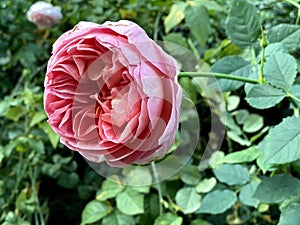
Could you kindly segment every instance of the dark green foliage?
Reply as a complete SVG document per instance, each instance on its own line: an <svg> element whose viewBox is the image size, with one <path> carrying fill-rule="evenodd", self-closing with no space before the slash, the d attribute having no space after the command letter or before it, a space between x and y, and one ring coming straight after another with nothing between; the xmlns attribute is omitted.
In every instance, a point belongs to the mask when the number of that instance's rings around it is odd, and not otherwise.
<svg viewBox="0 0 300 225"><path fill-rule="evenodd" d="M299 62L300 33L299 18L300 2L295 0L270 1L240 0L143 1L133 0L51 0L52 4L61 6L64 17L58 25L50 29L40 29L26 19L26 12L34 0L1 0L0 5L0 199L0 224L9 225L49 224L158 225L167 224L178 225L182 224L203 225L239 224L260 225L265 224L298 225L300 211L300 191L299 187L300 169L300 124L299 109L300 105ZM129 19L139 24L154 39L176 43L187 51L179 52L171 45L165 45L166 50L180 62L184 71L201 71L226 74L254 80L256 84L233 80L192 77L179 77L179 82L197 108L201 124L200 138L194 153L185 166L173 176L157 185L131 186L122 184L117 174L105 179L95 172L79 154L71 151L59 143L59 136L53 132L47 122L43 107L43 84L47 64L54 41L63 33L82 20L102 23L108 20L115 21L121 19ZM123 170L123 174L130 184L151 183L152 178L148 170L130 171ZM224 142L210 154L208 161L201 161L207 145L212 149L219 139ZM186 148L196 137L189 133L182 133L181 144ZM160 175L168 172L177 162L175 157L166 170L159 171ZM183 120L189 121L193 115L188 111L183 111ZM194 56L193 60L187 62L186 57L191 50ZM222 127L217 131L210 129L213 124ZM222 114L221 106L224 102L227 112ZM173 150L180 145L176 141ZM215 138L212 144L209 138ZM211 88L208 96L207 87Z"/></svg>

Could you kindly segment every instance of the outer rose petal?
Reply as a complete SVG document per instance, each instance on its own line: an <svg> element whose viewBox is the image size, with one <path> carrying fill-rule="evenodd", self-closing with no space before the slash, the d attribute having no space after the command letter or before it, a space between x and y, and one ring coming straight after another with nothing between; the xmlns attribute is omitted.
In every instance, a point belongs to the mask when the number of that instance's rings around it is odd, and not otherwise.
<svg viewBox="0 0 300 225"><path fill-rule="evenodd" d="M73 150L77 151L90 161L98 162L105 160L109 165L120 167L135 163L142 164L163 157L173 144L179 123L179 112L182 94L181 89L176 80L176 76L178 72L178 67L175 60L167 54L155 43L148 37L144 30L134 23L129 21L122 20L118 22L107 22L102 25L88 22L79 22L74 29L63 34L54 44L51 58L48 63L47 72L45 80L45 110L49 118L49 123L57 133L61 134L61 142Z"/></svg>

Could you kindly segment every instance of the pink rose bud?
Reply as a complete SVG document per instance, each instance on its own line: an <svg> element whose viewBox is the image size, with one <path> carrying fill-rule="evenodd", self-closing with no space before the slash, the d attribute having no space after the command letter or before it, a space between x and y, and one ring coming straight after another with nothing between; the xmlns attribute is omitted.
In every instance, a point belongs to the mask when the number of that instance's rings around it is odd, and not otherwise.
<svg viewBox="0 0 300 225"><path fill-rule="evenodd" d="M133 22L123 20L118 22L107 22L102 25L89 22L80 22L72 30L65 33L54 42L52 54L48 64L45 82L44 104L45 110L49 118L48 122L61 137L61 142L71 149L77 151L87 159L94 162L106 161L110 166L122 167L132 164L144 164L163 157L168 152L174 141L179 122L179 114L182 95L182 91L177 81L177 75L179 71L176 61L152 40L147 35L143 29Z"/></svg>
<svg viewBox="0 0 300 225"><path fill-rule="evenodd" d="M29 21L37 25L37 26L50 28L57 24L62 18L61 8L58 6L53 6L52 4L45 2L40 1L35 3L34 3L30 8L27 13L27 17Z"/></svg>

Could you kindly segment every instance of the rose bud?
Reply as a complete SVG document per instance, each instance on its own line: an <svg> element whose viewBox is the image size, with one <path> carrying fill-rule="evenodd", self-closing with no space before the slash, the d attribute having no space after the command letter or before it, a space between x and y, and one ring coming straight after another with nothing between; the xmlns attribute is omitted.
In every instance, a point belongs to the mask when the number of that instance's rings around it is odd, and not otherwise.
<svg viewBox="0 0 300 225"><path fill-rule="evenodd" d="M179 114L182 95L182 91L177 81L179 70L176 61L152 40L147 35L143 29L133 22L122 20L118 22L106 22L101 25L89 22L80 22L72 30L65 33L57 39L53 46L52 55L48 63L45 81L44 104L45 110L48 116L48 122L61 137L61 142L71 149L77 151L89 161L98 162L105 161L111 166L122 167L132 164L144 164L163 157L167 154L175 139L179 122Z"/></svg>
<svg viewBox="0 0 300 225"><path fill-rule="evenodd" d="M37 1L39 2L34 3L29 9L27 13L27 17L29 21L35 24L40 27L45 27L50 28L57 24L62 18L61 7L57 6L53 6L52 4L45 2L41 1Z"/></svg>

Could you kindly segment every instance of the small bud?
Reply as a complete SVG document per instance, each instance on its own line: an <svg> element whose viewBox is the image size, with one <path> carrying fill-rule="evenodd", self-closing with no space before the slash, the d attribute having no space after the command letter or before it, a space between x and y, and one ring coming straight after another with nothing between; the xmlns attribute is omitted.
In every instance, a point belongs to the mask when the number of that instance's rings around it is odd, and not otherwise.
<svg viewBox="0 0 300 225"><path fill-rule="evenodd" d="M45 27L50 28L57 24L62 18L61 7L57 6L53 6L52 4L46 2L40 1L32 5L29 9L27 13L27 17L29 21L35 24L40 27Z"/></svg>

